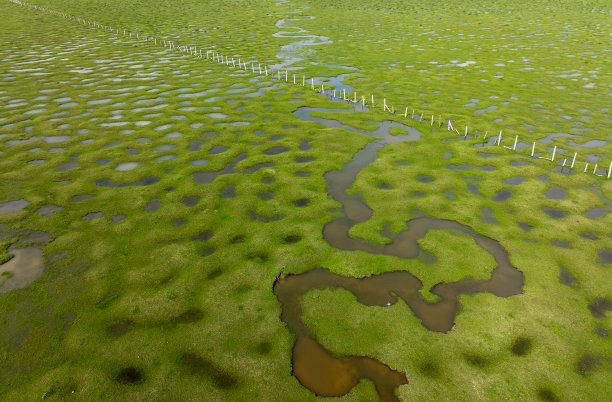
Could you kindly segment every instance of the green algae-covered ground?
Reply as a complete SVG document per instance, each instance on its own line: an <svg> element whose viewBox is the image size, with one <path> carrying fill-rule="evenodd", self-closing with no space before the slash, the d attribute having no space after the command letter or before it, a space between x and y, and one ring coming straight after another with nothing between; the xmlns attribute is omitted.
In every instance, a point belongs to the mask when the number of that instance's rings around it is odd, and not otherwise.
<svg viewBox="0 0 612 402"><path fill-rule="evenodd" d="M0 399L227 400L313 400L318 398L291 376L291 349L295 338L280 319L280 305L271 289L278 272L304 272L317 265L351 277L406 269L423 281L422 297L437 300L428 290L438 282L488 278L496 263L469 237L450 230L431 231L419 241L423 255L411 260L332 248L322 237L322 226L339 214L340 205L326 194L325 172L342 168L372 137L302 120L291 113L301 106L343 108L306 88L245 72L1 0L0 97L0 263L11 259L10 247L42 247L45 273L23 289L5 291L17 273L0 275ZM421 130L421 140L388 145L378 152L376 161L360 172L350 192L360 192L374 213L370 219L353 227L350 235L386 244L409 220L423 214L457 221L500 242L525 278L523 294L502 299L487 293L461 297L453 331L445 334L426 330L403 302L383 308L360 305L348 291L322 288L302 298L303 318L317 340L334 354L368 356L406 373L409 383L398 389L401 400L604 400L609 393L612 319L605 300L612 298L609 275L612 181L582 172L586 155L607 165L612 158L608 88L604 78L611 70L605 22L611 9L602 1L492 3L448 1L407 6L399 1L292 2L244 1L30 1L36 4L108 25L204 47L213 46L223 54L273 64L280 47L297 39L276 37L276 21L297 9L315 18L292 22L311 33L328 37L331 43L311 47L298 72L307 76L346 73L337 64L361 69L344 80L360 92L425 114L426 123L376 110L364 113L311 113L367 130L389 117ZM483 133L501 130L529 142L554 133L575 134L538 145L539 152L558 144L565 158L578 151L582 158L575 175L559 174L550 161L528 157L530 147L515 152L501 147L479 147ZM427 120L432 113L481 132L465 140ZM372 383L364 381L343 398L350 400L377 399ZM544 195L553 187L565 188L566 198L554 199ZM606 142L593 149L575 145L592 139ZM542 206L567 212L563 218L552 218ZM501 190L512 192L506 201L494 201ZM602 217L586 216L599 207ZM28 205L13 208L20 199Z"/></svg>

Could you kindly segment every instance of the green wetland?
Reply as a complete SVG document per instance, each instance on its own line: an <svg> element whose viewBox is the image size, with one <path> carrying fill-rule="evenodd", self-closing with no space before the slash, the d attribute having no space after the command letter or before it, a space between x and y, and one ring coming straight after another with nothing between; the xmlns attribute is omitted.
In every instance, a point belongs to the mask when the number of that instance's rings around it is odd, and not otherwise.
<svg viewBox="0 0 612 402"><path fill-rule="evenodd" d="M612 177L610 3L596 0L490 2L446 0L441 2L280 0L219 1L0 0L0 70L0 400L316 400L320 399L406 401L439 400L608 400L612 381Z"/></svg>

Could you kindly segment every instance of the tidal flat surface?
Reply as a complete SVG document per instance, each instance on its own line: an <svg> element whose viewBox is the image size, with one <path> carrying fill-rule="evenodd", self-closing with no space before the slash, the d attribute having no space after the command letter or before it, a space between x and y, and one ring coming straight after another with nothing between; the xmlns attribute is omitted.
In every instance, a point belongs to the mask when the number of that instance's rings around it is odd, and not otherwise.
<svg viewBox="0 0 612 402"><path fill-rule="evenodd" d="M605 400L610 382L610 242L612 181L583 172L585 153L601 175L612 157L607 55L609 6L605 2L569 0L559 5L542 0L480 5L450 0L442 4L408 4L399 0L330 2L321 0L183 1L180 7L165 2L30 0L34 4L121 30L104 29L7 1L1 1L0 108L0 400L161 398L248 400L309 400L341 395L350 400ZM163 39L177 46L211 48L230 59L222 63L163 46ZM549 156L556 144L558 165L578 152L577 168L568 176L550 161L529 157L533 140L537 156ZM49 233L42 243L30 232ZM445 129L449 119L462 135ZM383 98L396 114L382 111ZM520 137L516 152L510 149L515 135ZM494 144L500 129L503 133L501 147ZM248 68L235 68L239 58Z"/></svg>

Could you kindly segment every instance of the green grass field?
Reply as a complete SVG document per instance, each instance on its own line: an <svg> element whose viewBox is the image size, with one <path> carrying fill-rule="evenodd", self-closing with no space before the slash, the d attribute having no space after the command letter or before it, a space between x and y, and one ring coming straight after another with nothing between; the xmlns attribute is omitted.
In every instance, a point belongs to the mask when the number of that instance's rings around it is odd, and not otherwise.
<svg viewBox="0 0 612 402"><path fill-rule="evenodd" d="M499 242L524 276L523 294L505 298L486 293L460 296L454 328L446 334L426 329L403 301L384 308L363 305L347 290L321 286L301 298L302 319L315 339L335 356L368 356L406 374L409 383L398 388L399 400L609 400L612 377L612 281L612 181L605 178L612 155L610 95L609 3L596 0L490 2L450 0L409 4L398 1L242 1L30 0L34 4L102 24L270 66L291 55L289 82L238 69L14 3L0 0L0 261L0 400L322 400L292 377L292 348L296 338L281 319L281 305L272 288L278 273L302 273L319 266L343 276L360 277L392 271L408 271L421 280L420 298L435 304L439 297L429 291L437 283L489 278L496 262L469 236L454 230L431 230L418 241L421 253L413 259L333 248L322 235L323 226L342 215L342 205L331 196L324 174L341 169L375 137L355 131L372 131L389 119L414 127L422 134L420 140L388 143L358 175L346 194L363 199L373 214L350 228L350 236L377 244L390 244L410 219L425 215L455 221ZM329 111L354 107L327 99L301 83L301 77L331 77L348 73L343 82L368 99L374 94L376 107L361 113ZM538 141L536 151L547 157L557 145L557 163L579 153L573 175L561 174L555 162L529 157L532 141ZM341 400L378 400L374 384L364 379ZM354 127L353 131L302 119L293 112L302 106L325 108L310 115ZM526 145L517 150L482 145L484 132L493 137L503 129L503 145L511 146L515 135ZM302 31L297 26L323 44L281 47L304 40ZM461 134L468 125L467 139L445 129L449 118ZM394 116L382 110L382 98L398 112ZM44 265L43 275L27 276ZM410 119L412 109L425 120ZM599 163L600 177L590 172ZM406 133L394 126L392 136Z"/></svg>

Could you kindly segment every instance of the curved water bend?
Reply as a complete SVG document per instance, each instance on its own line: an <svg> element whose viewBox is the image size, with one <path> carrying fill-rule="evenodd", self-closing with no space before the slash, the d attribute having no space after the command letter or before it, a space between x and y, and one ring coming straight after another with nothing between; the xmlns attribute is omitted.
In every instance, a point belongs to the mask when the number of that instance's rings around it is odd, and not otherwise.
<svg viewBox="0 0 612 402"><path fill-rule="evenodd" d="M497 264L488 280L463 279L457 282L437 284L429 291L440 298L435 304L424 300L419 292L423 283L408 271L389 272L364 278L353 278L340 276L322 268L316 268L299 275L278 275L273 288L275 293L282 306L281 318L297 337L293 350L293 374L303 385L320 396L339 396L347 394L363 377L373 381L382 401L396 401L395 390L401 385L408 383L405 373L397 371L374 359L364 356L336 357L316 341L303 321L300 300L303 295L314 289L324 287L341 287L353 293L359 302L366 305L387 306L395 304L400 297L419 319L424 327L432 331L447 332L452 329L458 309L459 295L487 292L500 297L507 297L522 293L523 273L511 264L506 250L496 241L476 232L470 227L454 221L429 217L416 218L406 222L406 229L394 236L390 244L381 244L350 236L349 231L354 225L369 220L373 213L360 193L346 194L354 183L359 172L374 161L379 150L391 143L419 140L422 133L411 127L391 121L377 123L377 129L372 131L363 130L329 119L311 116L311 111L334 112L354 112L358 110L300 107L293 113L304 120L311 121L330 127L336 127L378 138L354 154L353 158L340 169L325 173L328 194L342 205L343 216L334 219L323 227L323 236L331 246L344 250L358 250L374 254L383 254L409 259L417 257L419 253L418 239L423 238L429 230L446 229L458 230L472 237L479 246L493 256ZM389 134L392 126L403 128L407 134L394 136Z"/></svg>

